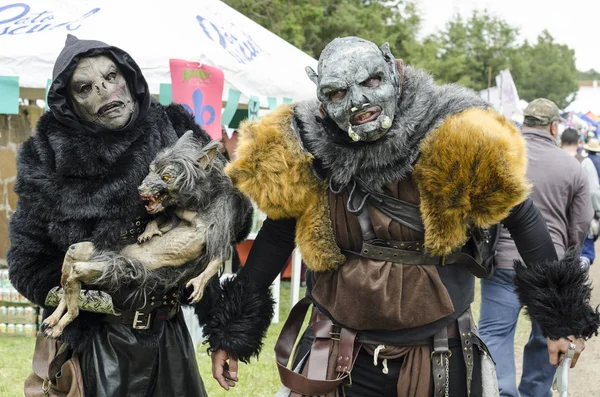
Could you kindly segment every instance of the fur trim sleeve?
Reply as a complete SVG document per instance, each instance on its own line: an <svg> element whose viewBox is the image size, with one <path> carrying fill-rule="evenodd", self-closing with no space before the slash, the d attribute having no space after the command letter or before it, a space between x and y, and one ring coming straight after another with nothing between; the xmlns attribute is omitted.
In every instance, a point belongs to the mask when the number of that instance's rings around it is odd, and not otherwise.
<svg viewBox="0 0 600 397"><path fill-rule="evenodd" d="M309 268L316 271L331 270L344 263L345 259L335 242L329 212L326 184L314 175L312 166L313 156L303 150L292 126L294 108L290 105L283 105L270 114L259 120L246 122L240 126L236 159L226 167L226 172L238 189L249 196L266 215L272 219L293 218L298 220L296 232L296 241Z"/></svg>
<svg viewBox="0 0 600 397"><path fill-rule="evenodd" d="M600 325L600 315L598 308L594 309L590 306L591 286L587 272L580 264L580 253L578 249L570 249L562 260L544 263L531 263L526 266L519 261L515 261L515 276L514 281L521 304L526 307L529 317L540 325L543 335L552 339L557 339L572 335L578 338L587 338L598 334L598 329Z"/></svg>
<svg viewBox="0 0 600 397"><path fill-rule="evenodd" d="M249 277L242 271L239 275L220 284L217 277L213 278L208 284L204 297L196 307L195 311L203 328L203 333L206 338L205 343L209 345L208 351L225 350L230 356L248 364L252 356L258 356L263 344L263 340L270 325L273 314L274 301L268 288L258 289Z"/></svg>
<svg viewBox="0 0 600 397"><path fill-rule="evenodd" d="M445 255L462 246L466 242L468 226L488 227L501 221L508 215L512 207L525 200L529 192L529 185L526 178L526 166L527 162L525 141L515 126L503 117L491 110L472 108L452 116L447 119L422 142L420 157L415 166L415 174L421 198L421 212L425 228L425 243L431 255Z"/></svg>
<svg viewBox="0 0 600 397"><path fill-rule="evenodd" d="M9 228L9 234L11 245L7 252L7 260L11 282L19 292L32 302L44 306L46 296L50 289L60 284L60 277L64 253L51 241L46 224L48 216L47 208L49 203L48 186L55 182L54 176L46 166L46 159L51 157L51 153L43 148L38 137L34 136L23 144L19 151L17 163L17 177L15 187L15 191L18 195L17 209L10 219Z"/></svg>

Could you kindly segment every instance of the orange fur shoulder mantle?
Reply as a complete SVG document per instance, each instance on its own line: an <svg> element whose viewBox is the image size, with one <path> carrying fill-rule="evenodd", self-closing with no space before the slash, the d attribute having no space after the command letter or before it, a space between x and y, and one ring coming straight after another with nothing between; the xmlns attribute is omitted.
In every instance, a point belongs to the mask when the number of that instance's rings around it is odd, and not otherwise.
<svg viewBox="0 0 600 397"><path fill-rule="evenodd" d="M429 133L420 146L420 155L414 167L414 173L421 199L420 209L425 229L425 244L430 255L445 255L461 247L466 242L469 225L487 227L503 220L514 206L526 199L530 188L526 178L526 149L524 140L515 126L494 111L472 108L449 117L438 127ZM313 156L303 150L292 126L294 105L284 105L259 120L244 122L240 127L236 159L226 167L227 174L241 191L246 194L272 219L297 218L296 242L308 267L315 271L333 270L346 261L335 241L327 201L327 184L316 177L312 169Z"/></svg>

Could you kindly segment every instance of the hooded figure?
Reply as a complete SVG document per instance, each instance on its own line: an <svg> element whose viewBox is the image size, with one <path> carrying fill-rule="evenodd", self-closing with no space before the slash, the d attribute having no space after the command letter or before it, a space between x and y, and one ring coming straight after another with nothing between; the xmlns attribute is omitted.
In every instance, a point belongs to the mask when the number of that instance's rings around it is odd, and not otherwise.
<svg viewBox="0 0 600 397"><path fill-rule="evenodd" d="M144 229L148 216L138 192L138 187L148 172L149 165L159 150L174 143L189 129L206 145L211 139L194 121L193 117L180 105L163 106L153 99L139 67L126 52L98 41L80 40L70 34L56 62L48 98L49 111L40 118L35 135L22 144L18 158L18 173L15 190L19 197L17 208L10 221L11 246L7 254L11 283L28 299L44 308L44 318L54 309L45 304L49 291L60 284L62 261L69 246L82 241L92 241L99 250L116 250L133 242ZM133 302L135 312L124 312L120 318L81 310L79 316L65 329L61 339L79 354L86 396L206 396L198 370L194 350L179 307L180 291L157 291L148 297L152 306ZM122 293L137 286L130 280L123 280ZM113 300L118 306L119 296L112 295Z"/></svg>

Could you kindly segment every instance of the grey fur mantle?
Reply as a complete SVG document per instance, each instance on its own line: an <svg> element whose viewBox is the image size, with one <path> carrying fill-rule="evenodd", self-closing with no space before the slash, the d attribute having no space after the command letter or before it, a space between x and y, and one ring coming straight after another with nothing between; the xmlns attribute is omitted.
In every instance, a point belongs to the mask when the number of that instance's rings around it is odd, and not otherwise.
<svg viewBox="0 0 600 397"><path fill-rule="evenodd" d="M355 175L364 180L372 189L379 190L387 184L403 178L413 171L413 166L419 156L419 144L425 136L436 128L448 117L474 107L486 109L489 105L473 91L455 84L437 86L430 75L423 71L407 66L405 70L404 82L399 99L397 111L391 128L383 138L373 143L347 143L336 139L335 134L345 134L344 130L328 131L317 116L319 103L316 99L298 103L295 108L296 117L304 124L303 136L310 152L323 162L323 166L329 171L332 181L339 186L346 186Z"/></svg>

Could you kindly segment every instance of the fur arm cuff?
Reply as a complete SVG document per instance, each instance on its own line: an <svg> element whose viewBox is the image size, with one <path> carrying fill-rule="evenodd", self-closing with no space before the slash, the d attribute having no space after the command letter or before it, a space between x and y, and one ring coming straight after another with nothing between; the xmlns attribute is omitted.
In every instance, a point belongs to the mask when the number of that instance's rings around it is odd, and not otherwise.
<svg viewBox="0 0 600 397"><path fill-rule="evenodd" d="M580 264L579 249L570 249L562 260L542 263L532 263L525 266L519 261L515 261L515 267L516 275L514 281L521 304L526 307L530 318L539 324L545 337L556 339L573 335L578 338L587 338L598 334L598 329L600 325L600 315L598 308L594 309L589 304L592 289L587 272Z"/></svg>
<svg viewBox="0 0 600 397"><path fill-rule="evenodd" d="M238 276L224 281L220 286L217 278L213 279L207 287L204 298L196 307L196 312L203 328L204 335L209 346L208 351L226 350L230 356L248 364L252 356L258 356L263 344L263 340L270 325L273 314L274 301L268 288L258 289L250 278L242 271Z"/></svg>

